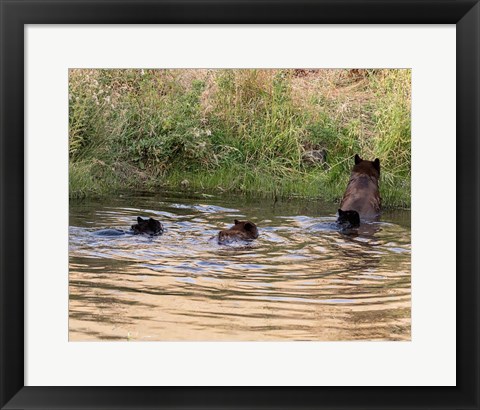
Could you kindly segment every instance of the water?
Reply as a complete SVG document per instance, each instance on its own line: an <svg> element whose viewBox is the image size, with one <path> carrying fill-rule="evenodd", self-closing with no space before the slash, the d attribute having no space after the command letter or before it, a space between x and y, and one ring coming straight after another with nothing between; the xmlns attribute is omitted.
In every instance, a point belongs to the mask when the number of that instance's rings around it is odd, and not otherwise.
<svg viewBox="0 0 480 410"><path fill-rule="evenodd" d="M100 201L70 201L69 337L70 341L83 340L197 341L334 340L411 340L411 258L410 215L408 211L384 212L380 222L363 225L356 235L346 235L334 229L335 205L303 200L278 201L219 196L169 194L160 195L131 194ZM94 231L105 228L128 228L139 216L150 216L161 221L167 231L160 237L133 236L107 237L95 236ZM214 238L218 231L233 225L233 219L248 219L258 224L260 236L255 242L219 245Z"/></svg>

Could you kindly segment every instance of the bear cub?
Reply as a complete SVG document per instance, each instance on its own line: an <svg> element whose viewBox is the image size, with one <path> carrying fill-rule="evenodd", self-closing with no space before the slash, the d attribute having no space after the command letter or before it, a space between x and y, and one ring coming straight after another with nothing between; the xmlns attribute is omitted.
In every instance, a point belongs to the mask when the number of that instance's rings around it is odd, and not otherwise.
<svg viewBox="0 0 480 410"><path fill-rule="evenodd" d="M362 160L356 153L353 167L347 187L340 205L341 210L346 211L356 211L361 219L375 219L380 215L381 203L381 199L379 190L380 168L380 160L377 158L373 161Z"/></svg>
<svg viewBox="0 0 480 410"><path fill-rule="evenodd" d="M342 229L347 229L358 228L360 225L360 217L357 211L352 210L344 211L342 209L338 209L338 214L337 223L340 227Z"/></svg>
<svg viewBox="0 0 480 410"><path fill-rule="evenodd" d="M159 235L163 233L164 229L162 225L159 221L152 218L146 219L142 219L141 217L137 217L137 224L132 225L131 228L133 234L145 234L154 236Z"/></svg>
<svg viewBox="0 0 480 410"><path fill-rule="evenodd" d="M253 222L249 221L241 221L234 219L234 225L228 229L220 231L218 235L218 243L220 244L228 242L235 240L252 240L258 238L258 228Z"/></svg>

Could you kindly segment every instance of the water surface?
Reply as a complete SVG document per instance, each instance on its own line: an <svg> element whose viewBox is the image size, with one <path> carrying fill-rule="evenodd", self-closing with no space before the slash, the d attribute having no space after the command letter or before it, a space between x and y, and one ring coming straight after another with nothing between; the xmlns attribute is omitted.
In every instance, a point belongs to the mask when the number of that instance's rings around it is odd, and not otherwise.
<svg viewBox="0 0 480 410"><path fill-rule="evenodd" d="M358 232L345 235L334 228L336 205L302 200L278 201L195 194L166 194L160 195L127 194L97 201L87 200L70 202L69 340L126 340L157 341L196 340L200 341L277 340L410 340L411 292L410 268L411 264L410 211L383 212L381 221L362 225ZM139 236L102 237L95 234L99 229L110 228L129 229L138 216L150 216L161 221L167 231L160 237ZM214 239L218 231L232 225L234 219L249 219L259 226L260 237L251 243L220 245Z"/></svg>

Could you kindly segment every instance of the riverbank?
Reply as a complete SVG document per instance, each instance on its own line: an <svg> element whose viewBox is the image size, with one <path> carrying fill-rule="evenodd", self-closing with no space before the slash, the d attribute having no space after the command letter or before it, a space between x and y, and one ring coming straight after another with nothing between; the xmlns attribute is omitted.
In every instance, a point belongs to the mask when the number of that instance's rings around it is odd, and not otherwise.
<svg viewBox="0 0 480 410"><path fill-rule="evenodd" d="M410 117L411 70L71 70L69 77L69 194L71 198L103 196L117 191L133 189L155 192L167 188L211 192L227 192L269 197L285 197L298 196L336 201L343 195L356 152L366 159L380 158L382 168L381 189L384 207L410 207Z"/></svg>

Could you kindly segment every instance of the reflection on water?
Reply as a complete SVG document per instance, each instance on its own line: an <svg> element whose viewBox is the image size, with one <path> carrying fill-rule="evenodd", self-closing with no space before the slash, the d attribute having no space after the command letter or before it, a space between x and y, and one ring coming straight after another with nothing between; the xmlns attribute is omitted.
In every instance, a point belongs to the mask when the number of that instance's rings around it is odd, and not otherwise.
<svg viewBox="0 0 480 410"><path fill-rule="evenodd" d="M315 201L293 200L283 202L175 194L158 196L127 195L102 201L70 201L69 340L199 340L410 340L411 293L410 268L411 264L410 213L405 211L384 212L381 222L363 224L357 233L343 234L334 229L336 207ZM218 231L231 225L235 219L250 219L259 226L260 238L250 244L218 245L214 237ZM151 216L161 221L167 231L160 237L132 236L105 237L93 235L96 230L106 228L128 229L138 216Z"/></svg>

